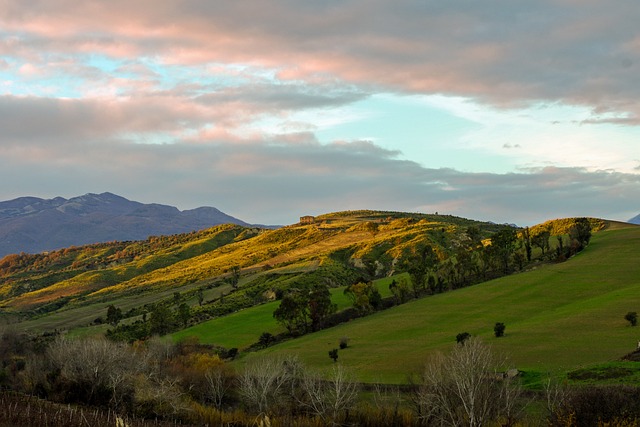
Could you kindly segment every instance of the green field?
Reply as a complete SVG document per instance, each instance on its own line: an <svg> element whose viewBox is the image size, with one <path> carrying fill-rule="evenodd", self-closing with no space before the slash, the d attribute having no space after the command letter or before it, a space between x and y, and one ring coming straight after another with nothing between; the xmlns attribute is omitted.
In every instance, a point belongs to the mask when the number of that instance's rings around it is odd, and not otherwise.
<svg viewBox="0 0 640 427"><path fill-rule="evenodd" d="M596 233L587 249L567 262L542 266L534 270L513 275L467 288L421 299L322 331L276 345L260 353L294 353L311 366L328 366L332 363L327 354L328 350L337 347L341 337L350 337L350 347L339 352L339 361L356 372L361 381L405 382L409 373L418 371L431 354L437 351L445 351L455 344L455 335L465 331L481 337L498 352L509 357L515 367L525 371L558 372L615 360L634 350L640 337L640 328L631 327L623 318L628 311L640 311L640 263L636 262L640 246L640 227L629 226ZM235 318L222 318L208 324L209 335L200 337L205 341L237 342L233 335L252 337L254 342L267 325L276 326L271 316L272 309L266 305L235 314ZM507 327L503 338L493 337L493 324L503 321Z"/></svg>
<svg viewBox="0 0 640 427"><path fill-rule="evenodd" d="M263 332L268 332L274 335L285 332L285 328L278 324L273 317L273 313L279 306L279 301L274 301L211 320L180 331L172 335L173 339L177 341L186 337L194 336L198 338L201 343L215 344L228 348L237 348L242 349L256 343ZM350 306L350 301L343 293L344 288L331 289L332 300L337 306L338 310L342 310ZM377 280L376 284L383 297L391 295L388 286L392 278Z"/></svg>

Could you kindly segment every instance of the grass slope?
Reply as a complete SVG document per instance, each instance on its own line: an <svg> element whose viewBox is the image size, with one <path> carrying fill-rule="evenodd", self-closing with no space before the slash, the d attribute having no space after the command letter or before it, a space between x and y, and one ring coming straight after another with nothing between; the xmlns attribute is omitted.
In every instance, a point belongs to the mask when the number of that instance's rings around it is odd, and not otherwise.
<svg viewBox="0 0 640 427"><path fill-rule="evenodd" d="M566 370L600 362L614 360L635 349L640 333L640 329L631 327L622 317L629 311L640 311L640 263L636 262L640 245L640 227L618 227L594 235L588 248L568 262L546 266L479 285L411 302L380 313L277 345L264 351L268 353L297 353L305 363L315 366L326 366L332 363L327 354L328 350L336 348L341 337L346 336L352 341L350 347L339 352L339 361L354 370L362 381L405 382L408 373L418 370L435 351L447 351L455 342L456 334L465 331L484 338L499 352L508 355L515 366L522 370L547 371ZM507 325L505 337L497 339L493 335L494 322L503 322Z"/></svg>
<svg viewBox="0 0 640 427"><path fill-rule="evenodd" d="M173 340L177 341L187 337L196 336L201 343L215 344L228 348L244 348L256 343L263 332L268 332L274 335L285 332L285 328L278 324L273 317L273 312L279 307L280 301L275 301L243 310L196 325L177 332L172 335ZM337 305L338 311L350 306L350 300L343 294L344 288L330 289L333 303ZM391 295L388 286L392 279L383 279L375 282L382 296L386 297Z"/></svg>
<svg viewBox="0 0 640 427"><path fill-rule="evenodd" d="M196 289L218 287L224 280L230 267L238 266L241 270L240 291L252 294L249 298L237 295L242 305L261 303L259 295L271 285L260 279L262 273L274 278L272 286L288 286L287 277L294 277L293 267L299 277L320 272L335 286L346 285L344 270L365 269L362 259L377 259L385 269L390 270L394 260L424 242L431 242L444 257L447 249L444 245L459 238L465 227L472 225L479 226L485 236L503 226L448 216L366 211L357 211L323 215L312 225L293 225L275 230L261 230L236 226L222 226L196 233L152 238L142 242L114 243L58 251L48 255L35 255L26 260L6 258L0 262L0 315L4 312L25 320L20 325L21 329L42 331L56 328L69 329L86 326L105 312L108 304L114 304L124 311L163 300L175 292L190 292ZM329 278L324 270L328 263L336 263L344 271ZM207 291L207 300L214 300L220 292Z"/></svg>

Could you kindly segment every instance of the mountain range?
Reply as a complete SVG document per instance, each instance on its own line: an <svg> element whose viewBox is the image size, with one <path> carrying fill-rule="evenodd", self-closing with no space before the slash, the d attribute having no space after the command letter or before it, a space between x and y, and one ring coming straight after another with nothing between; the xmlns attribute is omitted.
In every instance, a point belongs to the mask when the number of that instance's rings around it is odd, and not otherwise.
<svg viewBox="0 0 640 427"><path fill-rule="evenodd" d="M640 214L634 217L627 221L630 222L628 223L640 225Z"/></svg>
<svg viewBox="0 0 640 427"><path fill-rule="evenodd" d="M79 245L118 240L141 240L153 235L165 235L189 232L206 228L225 223L231 223L246 226L250 225L245 222L226 214L213 207L201 207L194 209L181 211L176 207L159 204L146 204L130 200L112 193L107 192L99 194L91 193L68 199L60 197L45 199L34 197L22 197L7 201L0 202L0 257L13 253L35 253Z"/></svg>

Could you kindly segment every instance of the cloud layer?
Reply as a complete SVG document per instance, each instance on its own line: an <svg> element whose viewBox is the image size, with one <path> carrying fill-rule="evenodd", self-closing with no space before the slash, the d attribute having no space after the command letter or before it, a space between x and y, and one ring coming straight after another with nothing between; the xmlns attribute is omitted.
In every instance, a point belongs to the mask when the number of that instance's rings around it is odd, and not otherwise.
<svg viewBox="0 0 640 427"><path fill-rule="evenodd" d="M634 1L543 1L524 3L354 0L348 1L299 2L294 0L233 2L187 1L66 1L29 2L5 0L0 14L0 178L6 184L0 191L2 200L27 194L45 197L111 191L139 201L168 203L187 208L210 204L249 222L293 223L301 214L360 208L433 211L502 222L532 223L559 216L586 215L625 219L635 215L640 206L634 203L640 191L640 170L619 170L595 159L618 159L638 148L604 141L569 141L570 135L537 150L530 135L505 142L485 128L485 140L493 137L501 151L525 152L539 160L555 146L547 164L537 161L510 173L493 173L490 164L482 174L446 168L428 168L403 158L398 151L361 139L322 142L317 138L322 112L350 106L376 95L461 97L485 109L517 112L538 105L568 106L586 111L580 122L583 130L614 126L636 130L640 122L640 36L637 31L640 10ZM579 161L563 163L574 152ZM640 166L640 155L629 160ZM615 146L617 155L605 154Z"/></svg>

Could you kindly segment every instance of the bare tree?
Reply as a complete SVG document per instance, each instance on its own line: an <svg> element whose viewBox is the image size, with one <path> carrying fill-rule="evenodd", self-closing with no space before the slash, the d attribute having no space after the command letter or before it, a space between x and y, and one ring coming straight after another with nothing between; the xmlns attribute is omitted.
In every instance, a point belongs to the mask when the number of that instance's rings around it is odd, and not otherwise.
<svg viewBox="0 0 640 427"><path fill-rule="evenodd" d="M266 357L258 358L248 363L239 378L239 384L240 392L247 406L261 414L275 411L287 401L295 391L295 379L299 377L301 366L297 358L292 356L283 357Z"/></svg>
<svg viewBox="0 0 640 427"><path fill-rule="evenodd" d="M511 424L518 414L519 388L514 380L506 378L495 369L504 366L495 357L489 348L479 338L472 337L455 347L449 355L438 354L427 364L423 373L422 384L418 387L416 399L421 411L421 416L426 419L444 425L467 425L473 427L482 425L501 417Z"/></svg>
<svg viewBox="0 0 640 427"><path fill-rule="evenodd" d="M216 408L221 409L224 400L232 386L230 379L225 373L221 367L209 369L205 372L206 396L213 404Z"/></svg>
<svg viewBox="0 0 640 427"><path fill-rule="evenodd" d="M546 408L549 420L552 423L560 418L562 418L567 409L567 405L569 400L569 391L566 385L557 381L549 377L543 386L545 386Z"/></svg>
<svg viewBox="0 0 640 427"><path fill-rule="evenodd" d="M62 337L53 342L48 349L47 355L51 363L60 370L61 376L74 385L76 391L83 394L83 398L90 403L99 403L94 401L98 393L109 393L110 405L117 407L122 401L125 393L130 393L132 387L131 382L133 377L141 368L133 351L126 344L116 343L102 339L73 340Z"/></svg>
<svg viewBox="0 0 640 427"><path fill-rule="evenodd" d="M314 415L319 417L325 425L337 425L337 420L341 413L347 410L353 405L357 398L358 394L358 385L341 365L337 363L325 378L312 372L304 372L302 383L303 394L297 396L300 404L308 409Z"/></svg>

